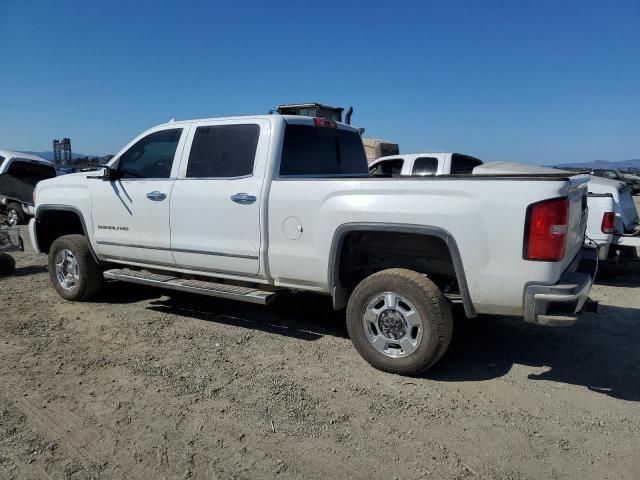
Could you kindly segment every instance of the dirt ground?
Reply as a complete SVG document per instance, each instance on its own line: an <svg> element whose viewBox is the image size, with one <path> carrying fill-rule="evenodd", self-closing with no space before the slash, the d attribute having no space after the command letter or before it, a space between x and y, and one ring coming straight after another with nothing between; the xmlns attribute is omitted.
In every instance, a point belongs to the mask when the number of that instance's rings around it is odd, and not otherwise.
<svg viewBox="0 0 640 480"><path fill-rule="evenodd" d="M18 269L14 277L0 279L0 478L106 479L139 478L417 479L421 478L554 479L640 479L640 268L600 278L591 295L602 303L599 315L588 314L572 328L548 328L529 325L516 318L488 317L457 321L452 347L440 363L421 378L405 378L374 371L355 352L346 335L343 313L333 313L327 299L304 295L281 296L269 308L187 295L166 295L159 291L126 284L112 284L96 302L80 304L63 301L51 289L44 258L29 248L16 256Z"/></svg>

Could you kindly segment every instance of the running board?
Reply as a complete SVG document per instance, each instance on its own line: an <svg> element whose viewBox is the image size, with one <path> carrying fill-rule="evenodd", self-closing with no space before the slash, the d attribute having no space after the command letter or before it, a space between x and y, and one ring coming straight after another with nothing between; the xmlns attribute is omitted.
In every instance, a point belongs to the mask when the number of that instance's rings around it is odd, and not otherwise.
<svg viewBox="0 0 640 480"><path fill-rule="evenodd" d="M253 288L231 285L217 283L209 281L195 280L189 280L174 276L153 273L145 271L139 271L128 269L113 269L103 272L104 279L122 281L167 289L204 295L221 298L237 300L257 304L266 305L276 296L276 292L265 291Z"/></svg>

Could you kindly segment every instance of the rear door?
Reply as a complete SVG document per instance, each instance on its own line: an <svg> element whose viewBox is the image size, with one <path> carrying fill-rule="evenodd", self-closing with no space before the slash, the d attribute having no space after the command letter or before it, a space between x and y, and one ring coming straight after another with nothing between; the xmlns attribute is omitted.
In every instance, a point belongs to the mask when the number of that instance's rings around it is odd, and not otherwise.
<svg viewBox="0 0 640 480"><path fill-rule="evenodd" d="M265 119L239 119L241 120L210 121L194 123L187 142L187 149L172 193L170 217L171 225L171 247L176 262L179 266L196 270L254 276L258 274L260 269L259 256L261 242L260 213L263 182L267 160L270 132L270 122Z"/></svg>

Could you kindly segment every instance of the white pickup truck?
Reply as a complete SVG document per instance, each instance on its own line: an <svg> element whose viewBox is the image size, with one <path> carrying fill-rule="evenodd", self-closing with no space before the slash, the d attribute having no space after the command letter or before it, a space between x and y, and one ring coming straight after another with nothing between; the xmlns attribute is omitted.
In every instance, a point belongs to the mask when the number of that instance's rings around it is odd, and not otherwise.
<svg viewBox="0 0 640 480"><path fill-rule="evenodd" d="M352 127L326 119L297 116L266 115L172 122L152 128L132 140L99 172L67 175L39 183L35 192L36 216L30 223L31 240L36 251L49 253L49 272L54 287L64 299L82 301L98 293L105 278L264 304L284 289L314 292L332 297L334 308L346 307L348 333L359 353L374 367L399 374L418 374L433 365L448 348L453 329L450 303L461 303L468 318L483 314L519 315L529 322L550 325L573 324L587 302L596 268L595 250L583 247L586 222L587 176L572 176L565 173L403 178L370 178L360 134Z"/></svg>
<svg viewBox="0 0 640 480"><path fill-rule="evenodd" d="M588 203L589 207L589 215L587 233L588 237L598 245L599 259L619 262L628 259L638 259L637 250L640 246L640 218L632 197L631 188L628 184L618 181L592 176L589 185Z"/></svg>
<svg viewBox="0 0 640 480"><path fill-rule="evenodd" d="M372 175L407 175L424 176L458 174L471 174L474 168L483 164L481 160L471 156L459 153L429 152L425 153L413 153L388 156L378 158L369 164L369 169Z"/></svg>

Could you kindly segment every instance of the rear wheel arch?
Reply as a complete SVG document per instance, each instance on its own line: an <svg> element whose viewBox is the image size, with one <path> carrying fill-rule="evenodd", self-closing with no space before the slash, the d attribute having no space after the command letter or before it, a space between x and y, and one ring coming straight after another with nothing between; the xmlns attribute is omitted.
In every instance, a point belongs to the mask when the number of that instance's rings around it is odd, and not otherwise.
<svg viewBox="0 0 640 480"><path fill-rule="evenodd" d="M457 282L466 316L471 318L477 316L470 294L460 253L456 241L448 231L440 227L406 224L378 223L347 223L337 228L334 234L329 255L328 281L332 296L335 309L344 308L348 300L349 286L342 285L341 280L342 259L346 241L348 241L350 234L359 233L369 233L394 234L422 237L431 242L437 242L445 247L450 259L453 270L452 274ZM390 264L387 268L394 268Z"/></svg>

